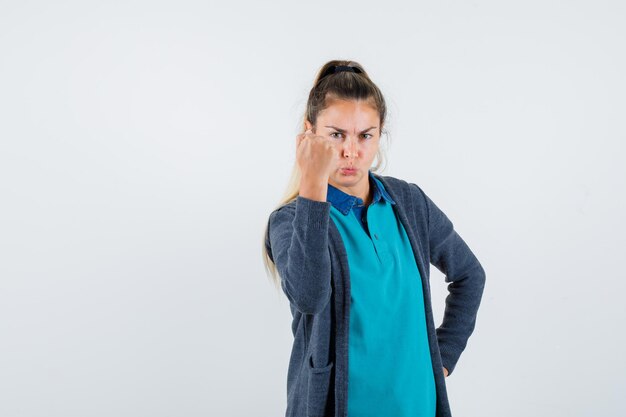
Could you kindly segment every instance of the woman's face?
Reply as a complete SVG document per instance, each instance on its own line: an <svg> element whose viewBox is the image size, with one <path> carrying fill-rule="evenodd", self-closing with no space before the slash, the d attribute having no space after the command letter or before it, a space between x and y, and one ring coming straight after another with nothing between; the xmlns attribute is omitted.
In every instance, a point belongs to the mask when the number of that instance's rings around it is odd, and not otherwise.
<svg viewBox="0 0 626 417"><path fill-rule="evenodd" d="M361 100L331 100L328 107L318 114L315 128L306 120L306 129L312 129L315 134L329 138L335 146L339 154L338 164L332 170L329 179L330 184L344 191L361 193L369 187L368 171L377 153L380 141L379 116L378 112L370 102ZM352 168L346 171L345 168Z"/></svg>

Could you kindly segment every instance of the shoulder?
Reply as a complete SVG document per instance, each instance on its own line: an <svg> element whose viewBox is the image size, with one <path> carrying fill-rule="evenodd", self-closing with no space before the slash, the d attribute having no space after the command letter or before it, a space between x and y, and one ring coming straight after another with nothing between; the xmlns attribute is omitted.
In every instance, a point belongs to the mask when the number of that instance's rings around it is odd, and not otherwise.
<svg viewBox="0 0 626 417"><path fill-rule="evenodd" d="M282 204L274 209L269 216L269 223L271 223L278 218L289 218L295 216L296 208L297 198L294 199Z"/></svg>
<svg viewBox="0 0 626 417"><path fill-rule="evenodd" d="M287 202L282 204L274 209L272 213L275 213L284 210L288 212L293 211L295 211L297 202L297 196L291 200Z"/></svg>
<svg viewBox="0 0 626 417"><path fill-rule="evenodd" d="M296 206L296 199L294 199L277 207L268 215L267 226L265 236L265 245L270 256L273 260L271 253L271 244L272 236L276 235L277 231L290 227L295 216Z"/></svg>
<svg viewBox="0 0 626 417"><path fill-rule="evenodd" d="M330 212L331 203L327 201L317 201L297 195L287 202L281 204L270 213L269 220L270 223L292 221L295 216L299 218L298 222L305 226L319 224L323 223L325 218ZM295 213L301 213L298 215Z"/></svg>

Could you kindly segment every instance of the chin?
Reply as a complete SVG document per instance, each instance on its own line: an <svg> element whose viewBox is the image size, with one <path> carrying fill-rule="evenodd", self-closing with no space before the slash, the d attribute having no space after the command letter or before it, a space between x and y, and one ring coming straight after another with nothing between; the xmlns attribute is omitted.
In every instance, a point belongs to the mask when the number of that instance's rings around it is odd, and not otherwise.
<svg viewBox="0 0 626 417"><path fill-rule="evenodd" d="M347 185L349 184L351 185L359 181L362 177L362 172L358 171L353 175L342 175L341 172L336 173L338 174L333 178L334 181L338 183Z"/></svg>

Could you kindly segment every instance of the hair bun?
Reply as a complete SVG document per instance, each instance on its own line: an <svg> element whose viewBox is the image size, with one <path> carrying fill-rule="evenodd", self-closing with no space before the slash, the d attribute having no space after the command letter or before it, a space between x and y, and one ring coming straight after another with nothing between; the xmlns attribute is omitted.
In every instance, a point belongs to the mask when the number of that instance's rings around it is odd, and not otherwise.
<svg viewBox="0 0 626 417"><path fill-rule="evenodd" d="M343 65L333 65L328 68L320 78L320 80L326 76L332 74L342 72L347 72L362 73L361 69L355 66Z"/></svg>

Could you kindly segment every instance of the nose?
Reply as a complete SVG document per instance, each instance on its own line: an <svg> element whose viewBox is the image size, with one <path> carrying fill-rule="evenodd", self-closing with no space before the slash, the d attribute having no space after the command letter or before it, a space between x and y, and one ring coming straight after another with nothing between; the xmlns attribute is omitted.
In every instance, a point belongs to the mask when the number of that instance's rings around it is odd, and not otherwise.
<svg viewBox="0 0 626 417"><path fill-rule="evenodd" d="M351 159L353 159L357 157L357 152L356 139L352 137L348 137L344 143L343 149L343 153L344 157Z"/></svg>

